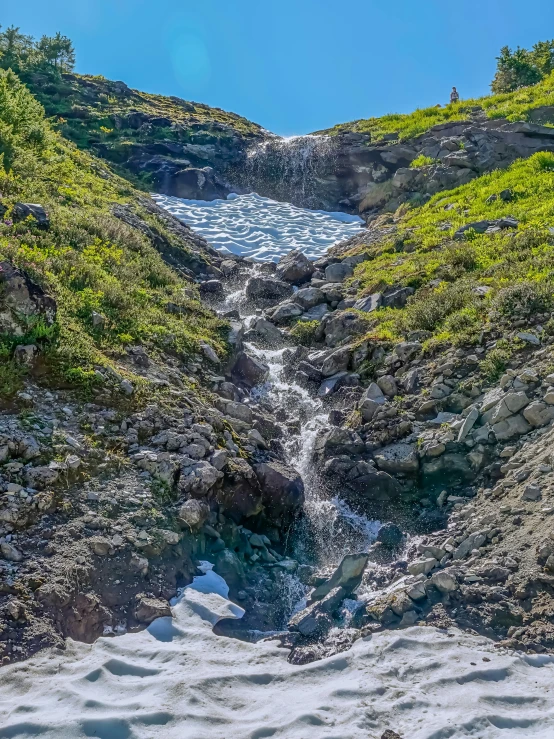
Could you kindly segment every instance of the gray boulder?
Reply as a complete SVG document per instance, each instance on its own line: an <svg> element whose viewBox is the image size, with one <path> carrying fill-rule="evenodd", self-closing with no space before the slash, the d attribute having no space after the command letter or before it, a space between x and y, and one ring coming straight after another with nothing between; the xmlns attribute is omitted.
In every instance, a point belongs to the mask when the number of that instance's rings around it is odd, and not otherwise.
<svg viewBox="0 0 554 739"><path fill-rule="evenodd" d="M258 479L262 494L262 501L266 509L266 514L273 519L278 519L284 515L288 517L295 514L304 505L304 484L298 472L289 466L275 460L254 465L254 471Z"/></svg>
<svg viewBox="0 0 554 739"><path fill-rule="evenodd" d="M250 388L262 383L267 379L269 372L269 367L260 361L244 352L240 352L231 371L232 380L237 384L241 384Z"/></svg>
<svg viewBox="0 0 554 739"><path fill-rule="evenodd" d="M26 220L29 217L35 220L40 229L48 229L50 225L49 217L43 206L39 204L24 203L18 202L13 206L12 213L12 217L15 222Z"/></svg>
<svg viewBox="0 0 554 739"><path fill-rule="evenodd" d="M385 447L375 452L374 457L377 467L381 470L392 474L405 473L416 473L419 469L419 461L416 446L408 443L398 442Z"/></svg>
<svg viewBox="0 0 554 739"><path fill-rule="evenodd" d="M328 377L347 370L352 355L352 351L351 347L344 347L332 352L324 361L321 370L322 377Z"/></svg>
<svg viewBox="0 0 554 739"><path fill-rule="evenodd" d="M307 281L314 272L315 268L312 262L299 250L294 250L281 257L277 265L276 275L281 280L292 283L301 283Z"/></svg>
<svg viewBox="0 0 554 739"><path fill-rule="evenodd" d="M340 282L353 275L353 266L340 262L327 266L325 270L325 280L328 282Z"/></svg>
<svg viewBox="0 0 554 739"><path fill-rule="evenodd" d="M294 302L298 304L306 310L322 303L326 302L324 293L320 289L312 287L307 287L297 291L294 295Z"/></svg>
<svg viewBox="0 0 554 739"><path fill-rule="evenodd" d="M245 294L248 299L254 301L262 301L266 303L277 303L291 296L293 292L293 288L290 283L266 277L253 277L247 282Z"/></svg>
<svg viewBox="0 0 554 739"><path fill-rule="evenodd" d="M340 564L329 579L317 587L310 595L310 603L323 599L327 595L335 588L341 588L348 594L354 592L361 582L368 560L368 553L360 553L358 554L349 554L344 557Z"/></svg>

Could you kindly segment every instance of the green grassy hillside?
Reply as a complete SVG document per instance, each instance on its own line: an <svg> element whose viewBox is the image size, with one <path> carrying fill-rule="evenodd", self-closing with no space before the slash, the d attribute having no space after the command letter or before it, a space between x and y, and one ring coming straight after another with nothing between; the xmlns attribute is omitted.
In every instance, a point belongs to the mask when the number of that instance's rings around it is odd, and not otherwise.
<svg viewBox="0 0 554 739"><path fill-rule="evenodd" d="M31 324L24 336L0 336L0 393L14 390L20 370L11 359L15 344L41 343L48 378L90 386L99 380L94 367L110 365L128 344L141 343L153 352L167 352L179 357L195 351L200 340L207 340L219 351L226 349L220 335L222 325L198 300L196 289L166 265L148 237L112 215L113 204L127 204L150 229L151 233L168 243L184 264L199 259L192 252L192 246L170 232L163 221L141 204L140 193L108 169L105 163L78 149L55 132L45 117L43 107L13 73L0 70L0 260L8 260L25 270L58 300L58 317L54 328ZM32 218L14 224L12 216L13 205L18 202L41 203L49 213L51 226L46 230L40 229ZM181 315L166 312L167 302L180 305ZM103 328L93 326L93 312L104 317Z"/></svg>
<svg viewBox="0 0 554 739"><path fill-rule="evenodd" d="M415 330L431 331L430 347L441 343L462 344L477 343L482 331L504 322L508 328L515 318L527 319L554 310L554 174L554 154L539 152L529 159L516 161L510 168L485 175L455 190L437 194L426 205L412 209L403 205L394 218L397 228L377 243L357 247L355 251L368 251L371 259L357 266L352 281L358 285L360 296L380 291L388 284L416 287L416 293L405 308L380 310L372 314L372 335L378 338L398 340ZM461 241L453 238L457 229L472 222L495 220L507 216L514 216L519 222L518 228L487 234L469 230ZM506 202L497 196L505 190L511 190L512 200ZM554 334L554 327L547 323L543 329ZM381 216L381 223L391 222L393 217ZM513 346L501 350L509 354Z"/></svg>
<svg viewBox="0 0 554 739"><path fill-rule="evenodd" d="M477 108L482 108L490 119L504 118L510 121L531 121L549 124L554 122L554 108L539 115L537 108L554 106L554 72L538 84L509 93L465 100L455 104L419 109L410 114L391 114L378 118L363 119L347 123L339 124L332 128L317 133L334 135L351 131L371 134L373 140L382 139L386 134L398 133L400 139L408 139L420 135L437 124L464 119Z"/></svg>

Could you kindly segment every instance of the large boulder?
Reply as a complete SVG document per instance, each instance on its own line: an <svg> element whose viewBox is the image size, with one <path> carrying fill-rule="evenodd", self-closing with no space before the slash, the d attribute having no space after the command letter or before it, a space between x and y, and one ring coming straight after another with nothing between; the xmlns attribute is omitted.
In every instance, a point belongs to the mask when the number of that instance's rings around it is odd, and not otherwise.
<svg viewBox="0 0 554 739"><path fill-rule="evenodd" d="M40 228L45 230L49 228L50 224L49 216L43 206L39 204L25 203L17 202L12 209L12 217L15 222L26 220L28 218L32 218Z"/></svg>
<svg viewBox="0 0 554 739"><path fill-rule="evenodd" d="M403 473L416 473L419 469L419 461L417 451L415 445L403 442L398 442L385 447L375 452L374 457L377 466L380 470L394 474Z"/></svg>
<svg viewBox="0 0 554 739"><path fill-rule="evenodd" d="M368 560L368 553L360 553L358 554L349 554L344 557L340 564L329 579L317 587L310 595L310 602L314 602L320 600L330 593L333 589L338 587L343 588L347 595L351 593L360 585Z"/></svg>
<svg viewBox="0 0 554 739"><path fill-rule="evenodd" d="M289 297L293 294L293 288L291 284L287 282L267 277L256 276L251 278L246 285L246 297L254 302L259 301L265 304L273 304L278 303Z"/></svg>
<svg viewBox="0 0 554 739"><path fill-rule="evenodd" d="M37 284L24 272L16 268L10 262L4 261L0 263L0 333L22 336L28 330L29 320L41 318L46 325L52 325L55 321L57 309L55 300L46 294L42 288Z"/></svg>
<svg viewBox="0 0 554 739"><path fill-rule="evenodd" d="M262 491L262 500L269 518L280 519L283 515L289 517L297 512L304 505L304 484L298 472L292 468L275 460L255 465L254 469Z"/></svg>
<svg viewBox="0 0 554 739"><path fill-rule="evenodd" d="M225 472L225 482L216 492L216 502L225 509L226 514L238 522L247 517L258 515L263 510L262 493L257 475L245 459L238 457L228 461Z"/></svg>
<svg viewBox="0 0 554 739"><path fill-rule="evenodd" d="M277 265L276 275L281 280L298 284L306 281L310 278L314 271L313 263L299 250L294 250L281 257Z"/></svg>
<svg viewBox="0 0 554 739"><path fill-rule="evenodd" d="M232 380L237 384L241 384L247 388L251 388L262 383L267 379L269 372L268 366L246 353L242 351L239 354L231 371Z"/></svg>
<svg viewBox="0 0 554 739"><path fill-rule="evenodd" d="M334 347L354 337L360 336L368 331L368 323L357 311L346 311L334 312L325 317L322 323L322 327L325 337L325 342L327 346Z"/></svg>
<svg viewBox="0 0 554 739"><path fill-rule="evenodd" d="M325 303L326 300L325 295L319 288L311 287L306 287L297 291L294 296L294 302L298 304L306 310L308 310L320 304Z"/></svg>
<svg viewBox="0 0 554 739"><path fill-rule="evenodd" d="M325 280L331 283L336 282L340 282L353 275L353 267L349 264L339 262L327 266L325 270Z"/></svg>
<svg viewBox="0 0 554 739"><path fill-rule="evenodd" d="M321 431L317 436L314 449L315 456L321 461L343 455L349 456L358 455L365 451L365 445L360 436L355 431L338 427L334 427L325 431Z"/></svg>

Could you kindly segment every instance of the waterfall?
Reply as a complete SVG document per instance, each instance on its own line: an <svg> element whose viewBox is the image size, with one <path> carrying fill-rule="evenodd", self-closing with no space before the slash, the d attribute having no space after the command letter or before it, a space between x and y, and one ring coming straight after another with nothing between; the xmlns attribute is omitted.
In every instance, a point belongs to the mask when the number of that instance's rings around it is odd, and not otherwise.
<svg viewBox="0 0 554 739"><path fill-rule="evenodd" d="M329 415L320 399L312 397L307 390L286 377L286 348L276 350L263 348L248 342L245 347L248 352L269 366L269 375L265 384L254 389L252 393L254 398L268 400L273 407L285 410L289 419L299 421L299 428L292 431L287 427L282 442L285 449L287 462L300 473L304 482L306 498L303 517L297 524L292 536L292 545L296 557L302 561L309 561L319 566L336 565L348 553L366 550L375 540L380 523L355 512L339 497L336 490L329 490L320 477L313 460L314 445L319 431L329 427ZM224 306L225 310L238 309L244 324L248 325L253 319L242 288L228 295ZM253 267L253 275L260 268Z"/></svg>
<svg viewBox="0 0 554 739"><path fill-rule="evenodd" d="M286 201L308 208L319 208L325 206L325 193L320 185L333 176L336 151L333 136L304 135L286 138L274 137L255 145L247 152L246 179L247 186L259 193L281 201Z"/></svg>

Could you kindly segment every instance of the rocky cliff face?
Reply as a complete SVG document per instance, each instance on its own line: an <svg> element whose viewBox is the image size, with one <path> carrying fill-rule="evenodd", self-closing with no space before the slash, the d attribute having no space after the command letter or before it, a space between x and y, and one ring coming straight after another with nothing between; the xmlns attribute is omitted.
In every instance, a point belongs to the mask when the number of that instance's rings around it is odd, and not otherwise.
<svg viewBox="0 0 554 739"><path fill-rule="evenodd" d="M454 188L495 169L507 167L518 158L526 158L538 151L554 151L554 133L551 127L527 122L511 123L501 119L492 120L477 112L470 119L440 124L414 139L398 142L394 133L374 143L369 133L345 132L334 136L306 137L288 142L275 141L263 144L249 181L262 194L279 199L288 199L298 205L329 210L344 210L360 214L368 221L383 212L393 212L404 202L421 204L438 192ZM534 111L541 120L549 119L549 108Z"/></svg>

